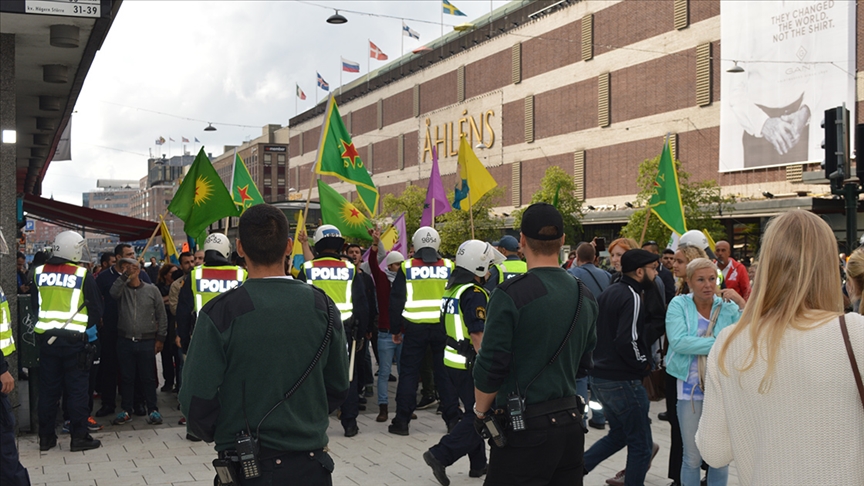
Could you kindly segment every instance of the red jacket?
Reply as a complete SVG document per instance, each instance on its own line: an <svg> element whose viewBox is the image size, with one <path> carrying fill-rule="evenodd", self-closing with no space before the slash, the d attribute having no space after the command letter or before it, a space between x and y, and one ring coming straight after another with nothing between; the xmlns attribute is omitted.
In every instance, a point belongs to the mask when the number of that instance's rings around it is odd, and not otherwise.
<svg viewBox="0 0 864 486"><path fill-rule="evenodd" d="M730 257L727 267L730 267L724 281L726 288L734 289L746 300L748 300L751 290L750 280L747 268L742 264Z"/></svg>

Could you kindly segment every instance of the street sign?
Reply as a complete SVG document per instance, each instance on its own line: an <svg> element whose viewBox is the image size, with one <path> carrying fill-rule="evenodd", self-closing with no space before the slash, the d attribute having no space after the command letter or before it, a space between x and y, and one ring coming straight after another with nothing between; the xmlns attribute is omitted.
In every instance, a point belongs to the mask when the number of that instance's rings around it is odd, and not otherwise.
<svg viewBox="0 0 864 486"><path fill-rule="evenodd" d="M24 232L34 232L35 230L35 220L30 220L28 219L25 224L24 228L23 229Z"/></svg>

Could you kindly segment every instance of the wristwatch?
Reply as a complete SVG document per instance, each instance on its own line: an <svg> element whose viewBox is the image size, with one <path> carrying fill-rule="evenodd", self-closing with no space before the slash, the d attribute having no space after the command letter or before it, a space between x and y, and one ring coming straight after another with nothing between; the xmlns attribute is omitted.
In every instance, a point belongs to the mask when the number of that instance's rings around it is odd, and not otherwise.
<svg viewBox="0 0 864 486"><path fill-rule="evenodd" d="M486 414L489 412L482 412L478 411L476 405L476 401L473 407L473 411L475 415L477 418L482 420L486 418Z"/></svg>

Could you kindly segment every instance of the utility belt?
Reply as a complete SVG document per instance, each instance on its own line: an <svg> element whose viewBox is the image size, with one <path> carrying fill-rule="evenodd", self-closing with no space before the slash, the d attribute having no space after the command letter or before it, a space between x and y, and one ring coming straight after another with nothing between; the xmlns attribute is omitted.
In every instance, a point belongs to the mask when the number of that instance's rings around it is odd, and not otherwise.
<svg viewBox="0 0 864 486"><path fill-rule="evenodd" d="M521 398L517 396L509 397L507 406L490 412L484 420L484 428L480 431L483 438L492 440L496 446L503 447L514 438L514 434L525 431L537 431L557 427L580 425L585 408L584 399L578 395L551 400L525 407Z"/></svg>
<svg viewBox="0 0 864 486"><path fill-rule="evenodd" d="M77 369L83 371L89 371L97 357L97 346L89 341L89 336L85 333L81 333L76 331L56 330L50 330L40 335L42 345L49 346L60 340L68 344L74 345L83 344L83 347L77 352Z"/></svg>
<svg viewBox="0 0 864 486"><path fill-rule="evenodd" d="M454 349L457 354L465 358L467 369L471 370L477 357L477 353L471 340L467 338L457 342L453 337L447 335L446 340L446 345Z"/></svg>
<svg viewBox="0 0 864 486"><path fill-rule="evenodd" d="M255 475L249 474L255 474L246 463L250 460L244 454L236 449L218 451L218 458L212 461L217 474L214 484L218 486L240 486L247 484L247 480L259 477L260 471ZM290 467L293 462L309 460L317 460L325 468L332 472L334 468L333 460L322 448L310 451L275 451L261 446L257 452L255 460L260 464L270 463L274 466L278 465ZM261 469L273 469L269 466Z"/></svg>

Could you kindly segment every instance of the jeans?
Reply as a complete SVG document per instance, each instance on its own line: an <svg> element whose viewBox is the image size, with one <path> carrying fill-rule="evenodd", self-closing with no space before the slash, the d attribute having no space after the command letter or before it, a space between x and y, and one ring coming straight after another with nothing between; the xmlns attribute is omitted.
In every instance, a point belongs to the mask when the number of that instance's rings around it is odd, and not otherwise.
<svg viewBox="0 0 864 486"><path fill-rule="evenodd" d="M121 374L120 392L121 396L121 408L132 415L133 410L136 375L140 383L148 413L159 410L156 403L156 390L157 384L154 370L156 365L155 348L155 339L140 340L135 342L125 338L117 338L117 353Z"/></svg>
<svg viewBox="0 0 864 486"><path fill-rule="evenodd" d="M399 364L401 356L402 344L395 344L392 340L392 334L386 331L379 330L377 339L378 357L378 405L384 405L388 404L388 383L391 372L394 355L397 363L397 367L401 375L401 368Z"/></svg>
<svg viewBox="0 0 864 486"><path fill-rule="evenodd" d="M587 376L582 378L577 378L576 383L576 388L577 394L583 398L588 406L592 400L596 401L596 394L589 392L588 383L589 378ZM598 424L605 424L606 420L602 408L598 410L590 409L590 406L586 408L582 423L583 428L587 427L587 422L588 410L591 410L591 422Z"/></svg>
<svg viewBox="0 0 864 486"><path fill-rule="evenodd" d="M678 400L677 405L677 413L683 444L683 460L681 470L681 486L699 486L700 482L702 458L696 444L695 438L702 412L703 400ZM708 486L726 486L728 479L728 466L718 468L708 467Z"/></svg>
<svg viewBox="0 0 864 486"><path fill-rule="evenodd" d="M613 381L590 377L591 388L603 406L606 419L610 426L608 434L597 442L584 455L586 471L591 471L600 463L626 446L627 454L625 485L630 486L642 485L651 462L653 443L648 413L650 403L641 380Z"/></svg>
<svg viewBox="0 0 864 486"><path fill-rule="evenodd" d="M445 404L451 399L451 393L448 386L443 361L446 334L442 325L438 324L416 324L406 320L403 338L403 346L400 362L400 374L397 388L396 401L397 409L393 423L409 424L417 403L416 397L420 373L421 364L426 354L427 347L431 347L434 375L439 395ZM453 417L442 416L446 424Z"/></svg>

